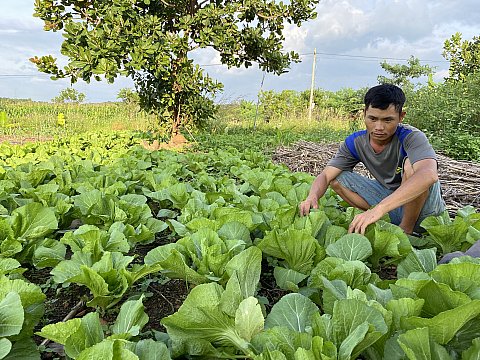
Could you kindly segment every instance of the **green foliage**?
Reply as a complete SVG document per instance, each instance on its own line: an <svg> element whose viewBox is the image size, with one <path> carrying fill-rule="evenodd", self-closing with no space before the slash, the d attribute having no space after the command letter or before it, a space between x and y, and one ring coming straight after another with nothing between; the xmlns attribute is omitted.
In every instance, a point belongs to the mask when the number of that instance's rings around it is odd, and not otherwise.
<svg viewBox="0 0 480 360"><path fill-rule="evenodd" d="M160 341L146 340L136 341L136 337L149 320L142 303L143 295L140 299L126 301L122 306L114 324L107 329L102 326L98 313L89 313L81 318L77 318L43 327L37 334L45 338L63 345L68 358L83 360L95 358L104 360L125 359L139 359L146 360L151 359L170 360L171 358L166 345Z"/></svg>
<svg viewBox="0 0 480 360"><path fill-rule="evenodd" d="M259 93L260 109L260 114L262 115L264 123L276 120L281 120L290 117L297 118L304 112L308 105L302 98L300 93L292 90L285 90L279 93L275 93L274 91L263 91Z"/></svg>
<svg viewBox="0 0 480 360"><path fill-rule="evenodd" d="M409 123L423 130L432 137L432 141L437 148L448 154L461 159L474 160L478 159L478 139L480 132L480 108L477 100L480 96L480 72L466 75L463 81L459 82L448 81L432 86L425 86L416 91L408 100L409 105L406 120Z"/></svg>
<svg viewBox="0 0 480 360"><path fill-rule="evenodd" d="M142 360L180 358L313 359L352 360L358 358L369 360L414 358L420 350L427 359L472 358L478 353L480 327L480 260L466 256L452 260L449 264L437 265L435 244L445 250L465 250L479 238L480 216L472 206L461 209L455 219L432 217L423 221L428 233L421 242L426 249L416 249L399 227L382 220L371 226L365 235L347 234L348 223L362 210L343 207L331 188L319 202L319 209L298 217L298 203L305 198L314 177L305 173L293 173L256 151L218 148L192 152L150 151L136 145L132 134L118 133L109 136L94 134L21 147L0 146L0 203L3 207L0 230L0 357L40 359L31 336L42 315L45 296L39 287L19 278L25 271L15 257L29 242L42 243L22 259L30 267L52 267L53 280L65 287L72 282L89 288L91 295L86 304L95 308L82 317L44 326L38 335L62 345L67 357L75 359L137 359ZM155 274L148 284L160 275L185 279L190 290L183 304L161 320L168 334L157 332L145 313L152 314L152 308L144 309L143 300L150 295L144 285L139 295L131 286L140 279ZM398 263L397 279L382 279L381 266ZM152 244L145 258L135 247L139 244ZM72 217L85 223L71 230ZM259 294L279 293L284 296L267 299ZM152 297L148 302L149 306L163 300ZM271 284L272 272L278 287Z"/></svg>
<svg viewBox="0 0 480 360"><path fill-rule="evenodd" d="M345 115L355 115L364 108L363 98L367 88L363 88L356 90L349 88L344 88L335 92L322 89L314 89L314 100L316 107L327 109L334 109ZM304 91L301 95L304 100L308 102L309 96L309 91Z"/></svg>
<svg viewBox="0 0 480 360"><path fill-rule="evenodd" d="M188 58L188 54L195 49L211 47L220 53L221 62L230 67L251 66L253 62L258 62L261 69L268 72L283 73L292 61L298 61L298 54L281 52L286 22L300 26L303 22L315 17L314 9L317 0L296 0L288 3L258 0L248 1L185 1L167 2L162 0L150 1L143 0L133 1L116 0L107 3L63 0L52 4L51 0L36 0L35 5L35 15L43 20L47 31L62 31L65 38L61 53L68 57L69 63L63 70L58 68L56 61L52 56L35 57L30 60L38 65L39 70L53 75L57 78L68 77L73 82L80 78L88 82L92 78L99 80L103 77L112 83L118 75L126 75L134 80L142 108L154 112L170 124L173 133L177 133L180 126L200 123L212 117L215 109L211 96L221 89L221 85L212 79Z"/></svg>
<svg viewBox="0 0 480 360"><path fill-rule="evenodd" d="M0 134L31 138L50 138L58 134L63 137L92 131L131 130L155 130L159 132L157 118L139 110L137 105L128 104L119 102L99 103L58 103L36 102L29 100L8 99L0 98L0 126L4 117L6 126L0 128ZM57 125L59 114L64 114L65 125Z"/></svg>
<svg viewBox="0 0 480 360"><path fill-rule="evenodd" d="M413 56L411 56L407 61L407 65L394 64L394 65L389 64L387 61L383 61L380 65L384 71L391 75L391 77L379 76L377 78L378 82L382 84L388 83L396 85L402 87L405 92L407 88L412 89L413 85L410 80L424 76L428 76L432 74L434 69L428 65L421 65L419 59Z"/></svg>
<svg viewBox="0 0 480 360"><path fill-rule="evenodd" d="M123 88L118 91L117 98L128 104L138 104L140 100L138 93L133 90L134 89L127 88Z"/></svg>
<svg viewBox="0 0 480 360"><path fill-rule="evenodd" d="M478 72L480 69L480 36L474 36L471 41L465 40L462 41L462 34L457 32L444 42L444 49L443 54L444 58L450 61L449 74L449 79L464 81L468 75Z"/></svg>
<svg viewBox="0 0 480 360"><path fill-rule="evenodd" d="M57 103L64 103L68 102L75 103L79 103L83 102L85 98L85 94L82 93L75 89L71 87L61 90L58 96L52 99L52 102Z"/></svg>
<svg viewBox="0 0 480 360"><path fill-rule="evenodd" d="M443 255L458 250L463 250L471 246L477 239L469 235L469 232L476 233L480 230L480 214L477 214L474 208L470 206L466 206L465 208L459 209L454 219L451 219L446 211L439 216L434 216L428 217L422 221L421 226L426 229L428 234L436 245L441 247Z"/></svg>
<svg viewBox="0 0 480 360"><path fill-rule="evenodd" d="M42 292L39 286L32 284L20 279L12 280L1 274L0 279L0 359L11 359L19 356L19 352L23 355L25 359L40 359L39 353L35 344L31 339L34 328L43 316L45 295Z"/></svg>

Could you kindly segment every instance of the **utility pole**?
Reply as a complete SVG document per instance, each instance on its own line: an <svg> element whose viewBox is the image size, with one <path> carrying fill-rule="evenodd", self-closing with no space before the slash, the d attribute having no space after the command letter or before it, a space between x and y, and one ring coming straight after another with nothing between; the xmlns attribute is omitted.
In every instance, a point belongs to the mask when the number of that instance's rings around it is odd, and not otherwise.
<svg viewBox="0 0 480 360"><path fill-rule="evenodd" d="M262 91L265 78L265 72L264 70L262 77L259 93L258 91L257 96L257 100L255 116L254 120L253 129L254 131L256 128L257 118L258 114L258 110L260 101L259 97L261 92Z"/></svg>
<svg viewBox="0 0 480 360"><path fill-rule="evenodd" d="M312 112L314 105L313 99L314 89L315 77L316 57L316 47L314 50L314 55L312 67L311 87L310 91L309 108L308 117L309 121L311 120L312 116Z"/></svg>

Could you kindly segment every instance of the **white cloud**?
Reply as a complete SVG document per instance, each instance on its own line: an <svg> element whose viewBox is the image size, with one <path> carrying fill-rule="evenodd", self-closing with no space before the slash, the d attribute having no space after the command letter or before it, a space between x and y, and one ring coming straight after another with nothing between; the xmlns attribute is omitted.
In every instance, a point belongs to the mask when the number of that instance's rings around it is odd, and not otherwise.
<svg viewBox="0 0 480 360"><path fill-rule="evenodd" d="M284 32L285 38L283 45L285 51L295 51L301 53L307 46L305 42L308 34L308 28L298 27L293 24L286 24Z"/></svg>

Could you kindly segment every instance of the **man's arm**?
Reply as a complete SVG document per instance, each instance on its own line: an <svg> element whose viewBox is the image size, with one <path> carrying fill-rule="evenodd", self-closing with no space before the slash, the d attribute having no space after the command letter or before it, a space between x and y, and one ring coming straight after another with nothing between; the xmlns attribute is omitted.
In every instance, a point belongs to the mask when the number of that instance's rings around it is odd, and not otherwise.
<svg viewBox="0 0 480 360"><path fill-rule="evenodd" d="M299 211L301 216L308 215L311 208L318 209L318 201L325 193L331 181L335 179L342 171L342 170L332 166L326 166L322 172L318 175L312 184L309 194L306 200L302 202L299 206Z"/></svg>
<svg viewBox="0 0 480 360"><path fill-rule="evenodd" d="M357 215L353 220L349 227L349 232L352 232L364 234L367 226L379 220L384 215L390 211L399 207L413 200L428 190L430 186L438 180L437 163L435 159L424 159L418 161L413 164L413 168L414 174L400 185L400 187L374 207L361 214Z"/></svg>

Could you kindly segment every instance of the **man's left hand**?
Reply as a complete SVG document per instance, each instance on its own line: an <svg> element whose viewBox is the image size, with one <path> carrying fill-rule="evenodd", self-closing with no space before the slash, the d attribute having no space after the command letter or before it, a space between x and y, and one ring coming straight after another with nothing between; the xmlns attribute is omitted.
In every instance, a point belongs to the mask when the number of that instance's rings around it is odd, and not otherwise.
<svg viewBox="0 0 480 360"><path fill-rule="evenodd" d="M375 207L355 216L350 225L348 231L350 233L359 233L363 235L365 234L365 231L368 225L374 223L383 217L384 213L378 206Z"/></svg>

